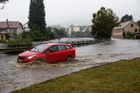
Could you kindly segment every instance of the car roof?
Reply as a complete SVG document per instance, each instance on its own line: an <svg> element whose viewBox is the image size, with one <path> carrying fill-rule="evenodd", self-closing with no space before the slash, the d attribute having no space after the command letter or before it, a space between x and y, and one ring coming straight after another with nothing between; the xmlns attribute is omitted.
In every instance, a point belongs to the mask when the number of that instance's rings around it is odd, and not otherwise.
<svg viewBox="0 0 140 93"><path fill-rule="evenodd" d="M60 45L70 45L70 44L58 43L47 43L49 44L44 44L49 46Z"/></svg>

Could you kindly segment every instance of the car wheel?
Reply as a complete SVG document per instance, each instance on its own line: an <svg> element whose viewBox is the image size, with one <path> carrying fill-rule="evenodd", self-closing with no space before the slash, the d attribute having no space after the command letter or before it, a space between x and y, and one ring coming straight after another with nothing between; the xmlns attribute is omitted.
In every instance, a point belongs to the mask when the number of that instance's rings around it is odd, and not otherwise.
<svg viewBox="0 0 140 93"><path fill-rule="evenodd" d="M68 56L66 62L69 63L73 61L73 58L70 56Z"/></svg>

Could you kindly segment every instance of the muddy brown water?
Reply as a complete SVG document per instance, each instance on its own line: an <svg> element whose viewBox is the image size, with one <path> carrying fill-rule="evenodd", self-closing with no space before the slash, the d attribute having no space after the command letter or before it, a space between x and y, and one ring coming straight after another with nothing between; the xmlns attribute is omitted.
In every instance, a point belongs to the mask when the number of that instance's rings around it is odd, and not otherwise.
<svg viewBox="0 0 140 93"><path fill-rule="evenodd" d="M114 62L120 60L127 59L131 59L136 57L140 57L140 40L128 40L114 39L111 41L87 46L79 47L76 48L76 52L77 56L75 61L71 63L63 63L49 64L45 63L39 64L35 63L31 64L20 64L16 63L16 59L17 55L13 54L14 55L0 54L0 93L8 93L14 90L23 88L28 86L34 84L38 83L65 75L84 69L91 67L97 66L111 62Z"/></svg>

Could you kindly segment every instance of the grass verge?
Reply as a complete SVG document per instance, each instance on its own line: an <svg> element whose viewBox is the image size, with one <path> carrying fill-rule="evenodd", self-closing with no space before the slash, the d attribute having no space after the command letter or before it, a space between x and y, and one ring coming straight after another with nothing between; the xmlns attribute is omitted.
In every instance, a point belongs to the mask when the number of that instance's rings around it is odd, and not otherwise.
<svg viewBox="0 0 140 93"><path fill-rule="evenodd" d="M136 58L138 59L135 59L127 61L119 61L115 63L107 64L102 66L91 68L65 76L57 78L58 79L49 80L49 81L38 84L33 85L29 87L19 90L14 91L11 93L140 93L140 58Z"/></svg>

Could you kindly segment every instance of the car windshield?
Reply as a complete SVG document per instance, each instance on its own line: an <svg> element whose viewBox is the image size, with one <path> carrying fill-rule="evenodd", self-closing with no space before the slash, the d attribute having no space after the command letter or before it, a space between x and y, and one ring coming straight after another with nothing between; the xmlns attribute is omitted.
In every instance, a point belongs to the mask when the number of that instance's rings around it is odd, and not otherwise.
<svg viewBox="0 0 140 93"><path fill-rule="evenodd" d="M49 46L45 44L41 45L40 45L30 50L32 52L42 52L46 50Z"/></svg>

